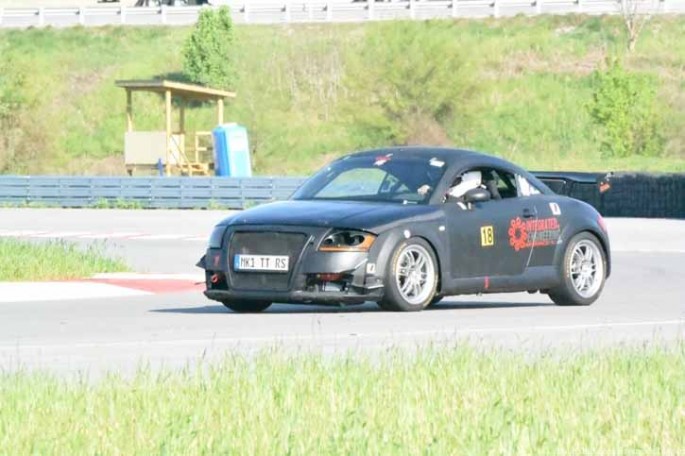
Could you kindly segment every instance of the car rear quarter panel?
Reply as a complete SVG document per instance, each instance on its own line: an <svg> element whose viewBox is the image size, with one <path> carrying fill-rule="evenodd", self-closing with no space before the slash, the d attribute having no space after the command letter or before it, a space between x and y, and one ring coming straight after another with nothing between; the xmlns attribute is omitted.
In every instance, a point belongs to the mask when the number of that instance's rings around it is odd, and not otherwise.
<svg viewBox="0 0 685 456"><path fill-rule="evenodd" d="M606 256L607 266L607 278L611 272L611 255L609 237L600 224L601 215L590 205L581 201L566 197L559 197L559 202L562 207L568 214L565 224L562 229L561 234L562 243L558 244L555 253L555 265L560 265L562 261L568 244L574 235L586 231L591 233L596 236L602 245Z"/></svg>

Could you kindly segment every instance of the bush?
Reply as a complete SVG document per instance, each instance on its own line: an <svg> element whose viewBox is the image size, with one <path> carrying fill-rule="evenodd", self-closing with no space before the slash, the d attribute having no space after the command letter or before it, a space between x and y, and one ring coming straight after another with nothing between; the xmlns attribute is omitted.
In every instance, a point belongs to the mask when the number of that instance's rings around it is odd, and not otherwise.
<svg viewBox="0 0 685 456"><path fill-rule="evenodd" d="M615 157L626 157L635 155L658 156L663 151L664 141L661 131L661 120L657 109L656 96L658 81L652 76L636 74L626 71L618 61L610 62L607 69L594 71L593 78L594 91L590 111L593 121L603 128L602 151L603 155Z"/></svg>
<svg viewBox="0 0 685 456"><path fill-rule="evenodd" d="M231 88L235 80L235 70L231 60L231 50L233 42L233 25L228 7L223 7L217 10L205 9L201 11L198 22L185 44L184 51L184 73L191 81L201 84L226 89Z"/></svg>
<svg viewBox="0 0 685 456"><path fill-rule="evenodd" d="M427 142L433 143L448 142L445 127L453 121L457 113L462 114L466 99L473 93L472 72L467 66L467 59L451 28L453 24L404 22L369 26L363 45L357 54L351 56L346 73L354 111L350 113L353 125L358 129L365 145L394 143L399 144Z"/></svg>

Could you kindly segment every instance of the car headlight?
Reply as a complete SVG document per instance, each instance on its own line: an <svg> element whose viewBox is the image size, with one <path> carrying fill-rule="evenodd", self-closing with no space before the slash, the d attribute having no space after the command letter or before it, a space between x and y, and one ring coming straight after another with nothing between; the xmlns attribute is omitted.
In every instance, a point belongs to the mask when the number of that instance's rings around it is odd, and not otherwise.
<svg viewBox="0 0 685 456"><path fill-rule="evenodd" d="M221 225L215 227L212 232L209 239L209 248L221 248L224 234L226 230L226 225Z"/></svg>
<svg viewBox="0 0 685 456"><path fill-rule="evenodd" d="M347 230L339 230L331 233L324 238L319 247L319 251L328 252L367 252L377 237L370 233L361 231Z"/></svg>

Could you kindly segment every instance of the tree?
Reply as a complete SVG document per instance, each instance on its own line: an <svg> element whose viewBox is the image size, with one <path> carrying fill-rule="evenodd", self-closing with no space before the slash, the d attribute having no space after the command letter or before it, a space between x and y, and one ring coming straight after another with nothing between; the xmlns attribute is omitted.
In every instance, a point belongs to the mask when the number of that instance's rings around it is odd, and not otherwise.
<svg viewBox="0 0 685 456"><path fill-rule="evenodd" d="M234 39L233 34L233 25L229 10L226 6L216 10L208 9L202 10L195 28L187 40L184 47L184 73L192 82L224 89L230 88L235 80L235 72L233 63L231 59L231 50Z"/></svg>
<svg viewBox="0 0 685 456"><path fill-rule="evenodd" d="M624 22L628 36L628 51L633 52L636 46L639 37L643 29L657 10L659 0L618 0L619 10Z"/></svg>
<svg viewBox="0 0 685 456"><path fill-rule="evenodd" d="M469 105L468 101L476 92L468 57L464 54L464 46L453 38L453 25L448 23L422 23L405 22L401 23L368 25L363 47L347 61L347 72L346 85L349 89L350 117L357 138L363 138L362 145L389 144L450 143L447 131L448 127L463 120Z"/></svg>
<svg viewBox="0 0 685 456"><path fill-rule="evenodd" d="M594 92L590 110L593 121L603 129L602 151L605 156L624 157L635 155L657 156L662 152L664 141L661 132L661 119L656 102L656 95L658 84L653 76L627 72L618 61L609 62L607 70L597 70L593 75Z"/></svg>

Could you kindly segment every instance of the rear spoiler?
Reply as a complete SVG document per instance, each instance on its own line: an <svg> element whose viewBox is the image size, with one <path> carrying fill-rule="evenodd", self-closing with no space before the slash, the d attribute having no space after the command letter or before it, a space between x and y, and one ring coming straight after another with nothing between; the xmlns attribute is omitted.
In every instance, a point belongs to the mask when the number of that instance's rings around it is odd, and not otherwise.
<svg viewBox="0 0 685 456"><path fill-rule="evenodd" d="M611 187L611 178L614 173L593 173L571 172L551 172L541 171L531 173L548 186L553 191L558 194L574 197L579 194L587 194L589 190L593 193L596 189L600 194L607 192Z"/></svg>

